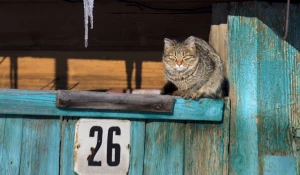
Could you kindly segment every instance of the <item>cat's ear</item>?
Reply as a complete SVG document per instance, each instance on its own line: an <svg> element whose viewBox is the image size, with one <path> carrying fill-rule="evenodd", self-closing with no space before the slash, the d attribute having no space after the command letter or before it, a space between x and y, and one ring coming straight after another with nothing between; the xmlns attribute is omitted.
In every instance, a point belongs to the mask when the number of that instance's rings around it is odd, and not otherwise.
<svg viewBox="0 0 300 175"><path fill-rule="evenodd" d="M196 43L195 39L196 40L194 36L191 36L185 40L184 43L186 45L189 47L194 48L195 46L195 41Z"/></svg>
<svg viewBox="0 0 300 175"><path fill-rule="evenodd" d="M165 43L164 48L167 49L176 45L176 41L166 38L164 40L164 45Z"/></svg>

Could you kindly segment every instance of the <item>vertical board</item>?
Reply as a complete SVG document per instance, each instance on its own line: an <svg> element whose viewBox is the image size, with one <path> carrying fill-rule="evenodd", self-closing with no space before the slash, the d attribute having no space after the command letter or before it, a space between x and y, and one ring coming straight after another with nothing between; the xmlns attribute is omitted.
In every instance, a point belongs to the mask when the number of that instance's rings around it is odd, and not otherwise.
<svg viewBox="0 0 300 175"><path fill-rule="evenodd" d="M199 175L197 174L206 175L218 174L227 175L228 173L228 157L229 135L229 128L230 108L230 104L229 100L226 100L223 121L219 122L187 122L185 129L185 157L184 174L189 175Z"/></svg>
<svg viewBox="0 0 300 175"><path fill-rule="evenodd" d="M39 174L48 175L59 174L59 164L60 142L60 122L59 118L55 118L51 117L51 118L44 117L35 118L23 117L23 123L22 146L21 151L22 149L21 157L20 170L19 174L41 175Z"/></svg>
<svg viewBox="0 0 300 175"><path fill-rule="evenodd" d="M76 118L65 118L62 120L61 127L61 143L60 162L60 175L73 175L77 174L74 172L74 146L75 126L78 119Z"/></svg>
<svg viewBox="0 0 300 175"><path fill-rule="evenodd" d="M162 121L157 121L149 120L146 124L145 147L144 168L144 172L143 174L147 175L169 174L175 175L184 173L184 144L185 124L184 122Z"/></svg>
<svg viewBox="0 0 300 175"><path fill-rule="evenodd" d="M264 167L269 167L264 160L265 156L273 156L290 157L300 155L296 149L294 139L292 133L292 127L299 125L299 99L300 95L299 66L300 37L299 33L300 27L299 16L300 6L292 4L290 8L291 12L288 38L284 41L280 38L284 35L285 14L285 10L282 10L287 4L273 4L261 2L246 2L244 3L234 3L230 11L229 21L229 68L230 92L232 100L231 137L231 148L230 152L231 162L230 174L238 174L248 172L247 174L264 174ZM277 167L277 172L289 172L289 167L287 166ZM300 162L299 156L291 167L296 167ZM253 164L248 164L252 162L256 162ZM298 170L298 175L300 172L299 167Z"/></svg>
<svg viewBox="0 0 300 175"><path fill-rule="evenodd" d="M257 133L257 126L256 122L257 112L257 50L257 32L255 27L257 20L254 16L256 11L254 11L250 14L244 10L255 8L255 3L241 4L238 3L233 5L229 13L228 22L228 62L229 72L228 77L230 85L231 110L230 127L230 174L258 174L258 156Z"/></svg>
<svg viewBox="0 0 300 175"><path fill-rule="evenodd" d="M142 175L143 173L144 152L145 134L145 121L143 120L131 120L131 133L130 140L131 138L130 151L130 160L129 175Z"/></svg>
<svg viewBox="0 0 300 175"><path fill-rule="evenodd" d="M263 161L264 166L263 169L263 174L266 175L285 175L283 174L290 175L296 175L296 169L295 164L296 166L296 161L295 157L281 156L273 156L265 155Z"/></svg>
<svg viewBox="0 0 300 175"><path fill-rule="evenodd" d="M1 115L0 120L1 129L0 136L0 155L1 165L0 174L35 174L39 175L40 174L47 175L58 174L59 168L59 161L60 129L59 120L56 118L48 119L45 117L35 118L20 116L5 115Z"/></svg>
<svg viewBox="0 0 300 175"><path fill-rule="evenodd" d="M18 118L11 115L0 115L0 169L0 174L4 174L2 175L9 174L18 174L20 170L21 153L22 141L22 136L23 120L22 118Z"/></svg>
<svg viewBox="0 0 300 175"><path fill-rule="evenodd" d="M291 93L291 78L293 75L295 62L294 57L298 51L287 42L292 39L294 31L299 32L300 28L289 28L289 37L284 41L279 37L283 37L282 25L285 23L285 11L282 10L283 4L273 4L266 6L262 3L257 3L257 16L259 20L257 21L258 35L257 39L258 47L258 77L258 92L257 97L259 102L257 122L259 134L258 133L259 166L260 171L263 171L264 161L263 159L265 155L290 156L293 156L293 150L291 130L289 127L291 123L291 110L292 98L294 98ZM291 23L293 23L293 16L300 16L294 13L296 9L292 5L291 10ZM288 167L282 166L280 172L288 172ZM269 18L265 18L266 15ZM295 164L290 166L295 166Z"/></svg>

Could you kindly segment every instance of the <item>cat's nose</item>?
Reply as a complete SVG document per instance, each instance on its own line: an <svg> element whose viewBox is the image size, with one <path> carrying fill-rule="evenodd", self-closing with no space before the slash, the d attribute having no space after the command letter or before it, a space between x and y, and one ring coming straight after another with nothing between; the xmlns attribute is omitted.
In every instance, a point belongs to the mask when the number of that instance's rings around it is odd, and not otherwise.
<svg viewBox="0 0 300 175"><path fill-rule="evenodd" d="M183 64L181 63L184 61L180 60L178 61L177 62L178 67L179 66Z"/></svg>

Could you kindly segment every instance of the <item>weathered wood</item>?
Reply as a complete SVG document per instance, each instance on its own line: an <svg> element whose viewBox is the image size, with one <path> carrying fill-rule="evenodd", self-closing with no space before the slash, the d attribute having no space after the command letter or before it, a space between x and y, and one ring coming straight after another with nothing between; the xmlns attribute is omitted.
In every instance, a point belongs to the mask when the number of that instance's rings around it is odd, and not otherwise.
<svg viewBox="0 0 300 175"><path fill-rule="evenodd" d="M19 174L21 166L22 143L23 118L17 118L11 115L0 115L0 162L1 160L0 167L0 174Z"/></svg>
<svg viewBox="0 0 300 175"><path fill-rule="evenodd" d="M230 103L229 99L226 99L223 120L220 122L187 122L185 128L185 149L184 170L184 174L193 175L199 175L197 174L206 175L216 174L221 175L228 175L228 157L229 135L229 130L230 108Z"/></svg>
<svg viewBox="0 0 300 175"><path fill-rule="evenodd" d="M61 116L87 117L106 118L134 119L157 119L180 120L191 120L218 121L222 121L224 103L223 100L209 99L200 99L197 101L189 100L185 100L181 98L176 98L173 113L170 114L166 113L146 113L131 111L127 112L109 111L82 110L76 109L60 109L56 107L56 101L57 91L36 91L14 90L0 90L0 114L10 114L33 115Z"/></svg>
<svg viewBox="0 0 300 175"><path fill-rule="evenodd" d="M174 96L150 95L125 94L111 93L93 92L83 91L58 91L57 98L57 107L62 108L85 109L99 109L103 110L124 111L132 111L155 112L160 112L173 113L174 102L175 100Z"/></svg>
<svg viewBox="0 0 300 175"><path fill-rule="evenodd" d="M291 175L296 175L296 169L295 164L296 166L296 161L295 157L289 156L275 156L265 155L263 161L264 162L263 173L265 175L284 175L282 174Z"/></svg>
<svg viewBox="0 0 300 175"><path fill-rule="evenodd" d="M67 51L62 52L60 51L1 51L0 58L0 88L13 88L37 90L54 90L58 89L87 90L116 89L159 89L165 84L164 71L161 59L162 51L119 51L115 52L111 51L97 51L93 52Z"/></svg>
<svg viewBox="0 0 300 175"><path fill-rule="evenodd" d="M1 168L0 170L1 174L41 174L50 175L59 173L60 130L59 118L53 118L49 119L45 117L34 118L30 117L22 116L0 115L0 125L3 126L3 132L0 133L0 152Z"/></svg>
<svg viewBox="0 0 300 175"><path fill-rule="evenodd" d="M284 42L281 38L283 35L282 27L285 23L285 12L281 9L287 4L270 4L262 2L248 2L246 3L234 3L231 8L228 23L229 41L228 46L230 93L232 101L231 109L230 150L230 174L263 174L266 166L264 159L265 155L272 156L297 156L297 152L292 133L292 127L299 116L299 112L297 112L299 105L300 86L299 82L299 64L298 57L300 48L298 31L300 30L299 20L300 16L298 12L300 8L300 5L291 5L291 14L288 38ZM280 167L279 172L288 172L288 167ZM296 167L300 160L298 156L294 166ZM299 175L299 167L297 171Z"/></svg>
<svg viewBox="0 0 300 175"><path fill-rule="evenodd" d="M64 117L61 124L61 140L60 159L60 175L76 175L76 173L74 171L74 157L73 159L74 153L74 147L75 127L76 123L78 120L78 118L70 118Z"/></svg>
<svg viewBox="0 0 300 175"><path fill-rule="evenodd" d="M225 76L227 79L228 69L228 62L227 35L227 27L228 29L227 20L229 7L229 3L222 3L218 4L213 4L212 9L212 23L209 36L209 42L220 56L221 59L224 66L224 70Z"/></svg>
<svg viewBox="0 0 300 175"><path fill-rule="evenodd" d="M144 163L143 165L144 160L145 144L144 146L145 140L145 130L146 132L145 121L143 120L131 120L131 133L130 140L131 138L130 145L130 158L129 175L143 174L143 173L144 167L143 169Z"/></svg>
<svg viewBox="0 0 300 175"><path fill-rule="evenodd" d="M170 122L164 121L160 122L151 120L146 123L145 147L144 168L144 174L184 174L184 138L185 122Z"/></svg>

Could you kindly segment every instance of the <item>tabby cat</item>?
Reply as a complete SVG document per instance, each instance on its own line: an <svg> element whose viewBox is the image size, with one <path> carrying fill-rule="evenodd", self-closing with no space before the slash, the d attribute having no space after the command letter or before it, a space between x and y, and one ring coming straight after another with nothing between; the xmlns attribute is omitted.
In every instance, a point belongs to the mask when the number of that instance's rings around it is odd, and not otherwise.
<svg viewBox="0 0 300 175"><path fill-rule="evenodd" d="M224 81L224 77L223 66L221 60L219 56L213 48L205 41L199 38L193 37L195 36L191 36L181 43L175 40L171 40L166 38L164 40L165 45L164 46L163 62L165 70L165 75L168 82L162 89L161 94L171 94L176 96L180 96L186 99L191 98L196 100L202 97L215 98L223 98L222 86Z"/></svg>

